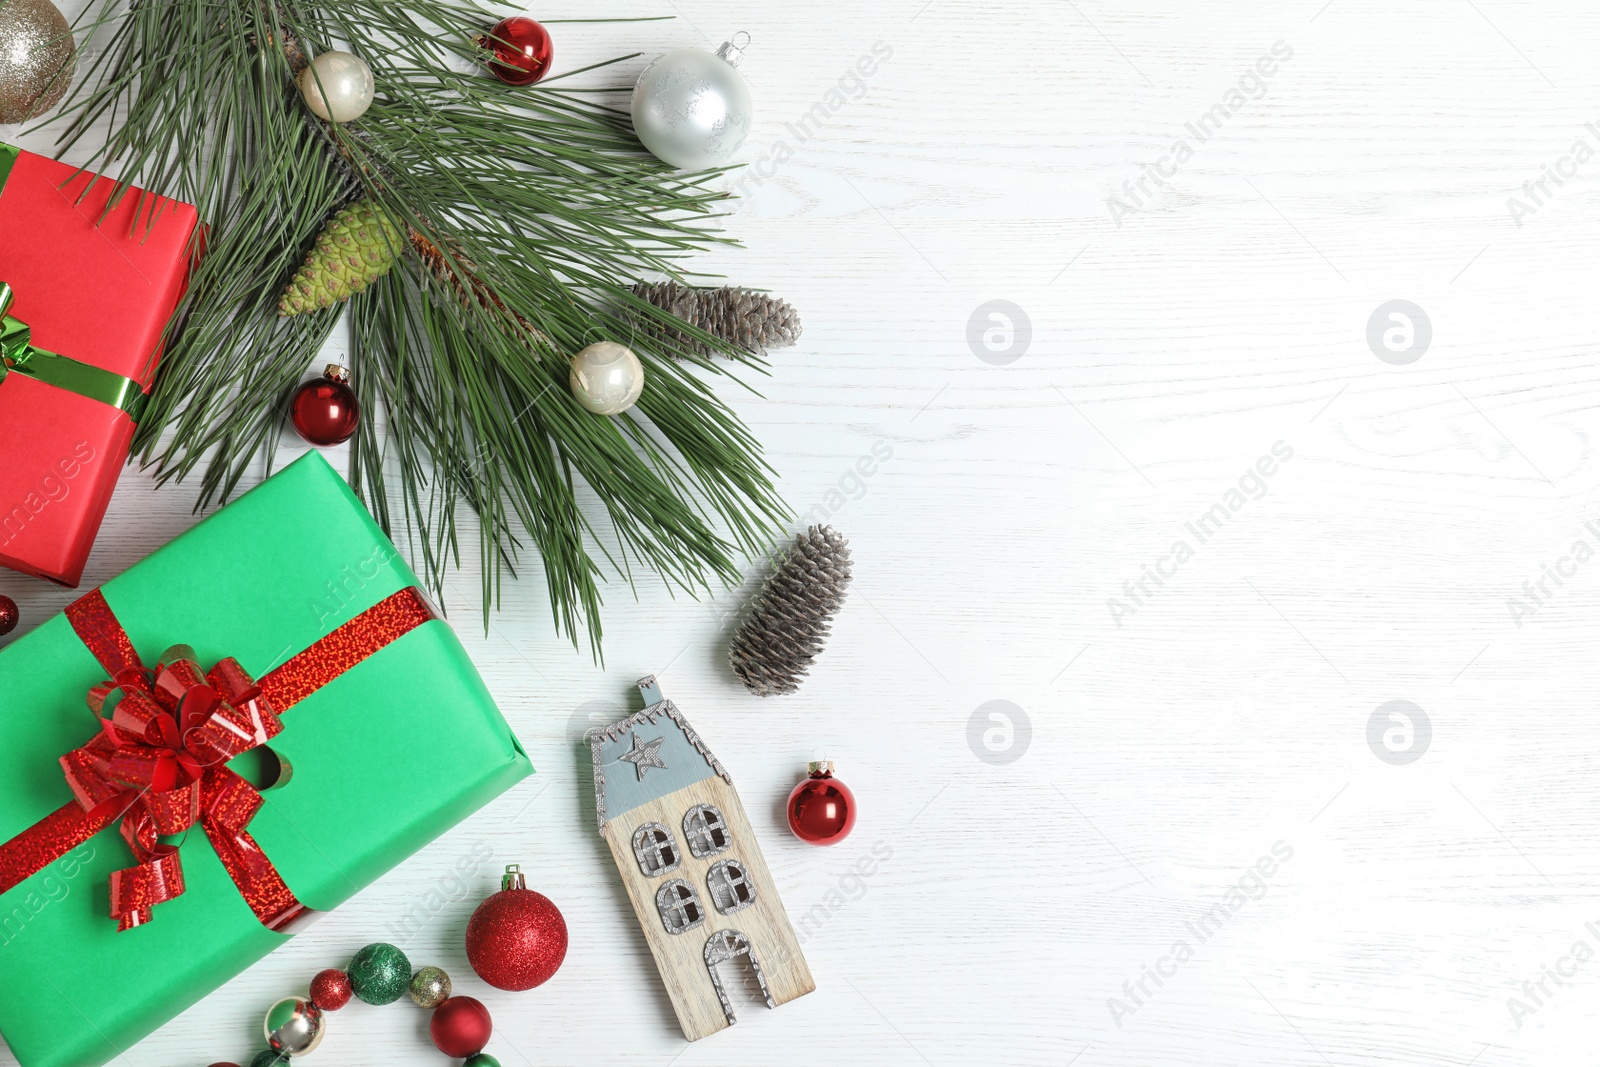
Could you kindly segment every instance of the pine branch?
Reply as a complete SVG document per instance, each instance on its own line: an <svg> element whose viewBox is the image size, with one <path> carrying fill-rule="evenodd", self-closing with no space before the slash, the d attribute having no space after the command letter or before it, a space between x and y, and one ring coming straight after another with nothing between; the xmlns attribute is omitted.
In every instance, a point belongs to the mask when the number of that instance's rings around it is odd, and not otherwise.
<svg viewBox="0 0 1600 1067"><path fill-rule="evenodd" d="M102 61L61 109L63 152L108 119L113 132L90 167L117 165L123 181L195 203L210 229L134 448L163 480L198 475L201 506L225 500L260 457L270 458L282 429L282 404L340 318L340 306L280 320L277 299L328 217L359 198L373 200L406 234L395 268L349 301L352 376L366 416L351 449L351 482L386 530L403 542L436 594L460 559L458 509L478 516L485 619L527 551L537 552L557 625L574 639L585 628L598 653L601 581L648 570L691 594L738 579L738 556L760 552L787 517L757 443L702 375L765 365L759 356L720 344L731 363L711 364L695 351L709 339L698 328L652 308L660 330L638 331L639 300L628 288L639 276L681 277L682 258L728 240L713 229L721 198L700 175L676 175L640 149L624 114L590 94L547 84L514 90L486 76L474 41L497 17L455 0L289 0L219 9L198 0L106 0ZM647 367L647 390L632 413L598 418L576 405L566 383L570 354L600 337L627 341ZM319 123L302 104L293 77L308 56L342 45L373 66L379 94L366 116L345 126Z"/></svg>
<svg viewBox="0 0 1600 1067"><path fill-rule="evenodd" d="M449 255L420 231L411 229L408 236L409 243L424 268L440 283L450 289L463 304L497 312L508 317L533 340L544 340L543 336L525 318L507 309L504 302L476 265L458 254Z"/></svg>

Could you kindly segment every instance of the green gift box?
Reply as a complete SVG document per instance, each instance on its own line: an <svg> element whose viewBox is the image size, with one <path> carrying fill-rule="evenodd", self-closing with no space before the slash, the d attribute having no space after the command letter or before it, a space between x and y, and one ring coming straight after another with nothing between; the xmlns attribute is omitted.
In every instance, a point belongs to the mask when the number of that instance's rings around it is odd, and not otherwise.
<svg viewBox="0 0 1600 1067"><path fill-rule="evenodd" d="M428 608L411 571L340 477L313 452L0 652L0 753L0 888L0 946L0 974L27 994L0 996L0 1030L23 1067L93 1067L103 1064L285 942L306 915L333 908L533 770L453 631Z"/></svg>

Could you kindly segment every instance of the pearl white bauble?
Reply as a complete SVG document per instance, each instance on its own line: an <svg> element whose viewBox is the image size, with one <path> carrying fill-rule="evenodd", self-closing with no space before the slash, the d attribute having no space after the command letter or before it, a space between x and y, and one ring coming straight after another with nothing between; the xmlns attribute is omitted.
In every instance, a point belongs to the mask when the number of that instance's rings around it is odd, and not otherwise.
<svg viewBox="0 0 1600 1067"><path fill-rule="evenodd" d="M641 395L644 385L644 369L636 355L627 347L611 342L599 342L582 349L572 361L569 381L573 394L581 406L596 414L617 415L632 407Z"/></svg>
<svg viewBox="0 0 1600 1067"><path fill-rule="evenodd" d="M297 83L307 105L319 118L341 123L352 121L366 112L374 99L375 83L371 69L362 59L348 52L330 51L318 55L298 76Z"/></svg>
<svg viewBox="0 0 1600 1067"><path fill-rule="evenodd" d="M753 102L749 86L730 60L695 48L684 48L662 54L644 70L635 86L630 106L635 132L646 147L661 160L677 167L694 170L717 166L731 158L743 144L752 124ZM725 44L722 51L736 61L739 51Z"/></svg>

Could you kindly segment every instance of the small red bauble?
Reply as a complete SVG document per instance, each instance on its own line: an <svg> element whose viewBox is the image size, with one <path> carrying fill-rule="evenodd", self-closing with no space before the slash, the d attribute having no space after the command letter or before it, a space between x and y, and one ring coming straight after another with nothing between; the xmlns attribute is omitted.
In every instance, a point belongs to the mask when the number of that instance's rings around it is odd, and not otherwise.
<svg viewBox="0 0 1600 1067"><path fill-rule="evenodd" d="M487 36L478 40L490 52L489 69L500 80L513 86L526 86L541 80L549 71L553 55L552 40L547 30L534 19L519 16L507 18L496 24Z"/></svg>
<svg viewBox="0 0 1600 1067"><path fill-rule="evenodd" d="M310 986L311 1001L319 1008L325 1011L337 1011L348 1003L352 995L352 986L348 976L344 971L337 969L325 969L313 977Z"/></svg>
<svg viewBox="0 0 1600 1067"><path fill-rule="evenodd" d="M437 1048L447 1056L464 1058L476 1055L488 1044L492 1031L492 1020L486 1007L477 999L467 996L456 996L443 1001L434 1010L430 1024L430 1035Z"/></svg>
<svg viewBox="0 0 1600 1067"><path fill-rule="evenodd" d="M551 978L563 962L568 946L568 932L562 913L546 896L528 889L518 865L508 865L502 883L502 890L481 903L470 919L466 934L466 952L473 970L487 983L502 990L519 991L534 988Z"/></svg>
<svg viewBox="0 0 1600 1067"><path fill-rule="evenodd" d="M301 437L314 445L329 446L343 443L353 435L359 423L360 411L356 396L349 386L349 371L341 366L331 364L326 368L324 377L304 383L294 394L290 410L292 424Z"/></svg>
<svg viewBox="0 0 1600 1067"><path fill-rule="evenodd" d="M20 617L20 613L17 605L13 599L8 596L0 595L0 635L9 634L18 624Z"/></svg>
<svg viewBox="0 0 1600 1067"><path fill-rule="evenodd" d="M832 777L832 764L828 762L814 762L809 765L809 777L798 784L790 794L786 808L789 826L798 838L813 845L829 845L837 843L849 835L856 821L855 798L847 786Z"/></svg>

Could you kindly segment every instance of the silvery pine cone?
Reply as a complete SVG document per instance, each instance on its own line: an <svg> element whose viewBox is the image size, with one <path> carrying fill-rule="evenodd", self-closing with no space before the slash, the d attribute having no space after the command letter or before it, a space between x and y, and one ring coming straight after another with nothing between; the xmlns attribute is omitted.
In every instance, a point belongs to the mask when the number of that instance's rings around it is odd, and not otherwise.
<svg viewBox="0 0 1600 1067"><path fill-rule="evenodd" d="M787 303L777 298L735 287L700 289L684 286L671 281L656 284L638 283L631 289L636 296L715 336L744 351L763 354L769 349L787 347L796 343L801 333L801 322L797 311ZM708 356L717 351L671 328L661 328L669 337L700 355Z"/></svg>
<svg viewBox="0 0 1600 1067"><path fill-rule="evenodd" d="M291 316L345 301L388 272L403 247L401 233L385 210L367 199L352 204L334 215L318 234L315 244L280 299L280 315Z"/></svg>
<svg viewBox="0 0 1600 1067"><path fill-rule="evenodd" d="M736 633L729 652L730 664L747 689L760 696L795 692L816 656L822 652L831 620L843 604L851 577L851 559L846 539L830 526L812 526L795 540L783 562L761 588L752 612Z"/></svg>

